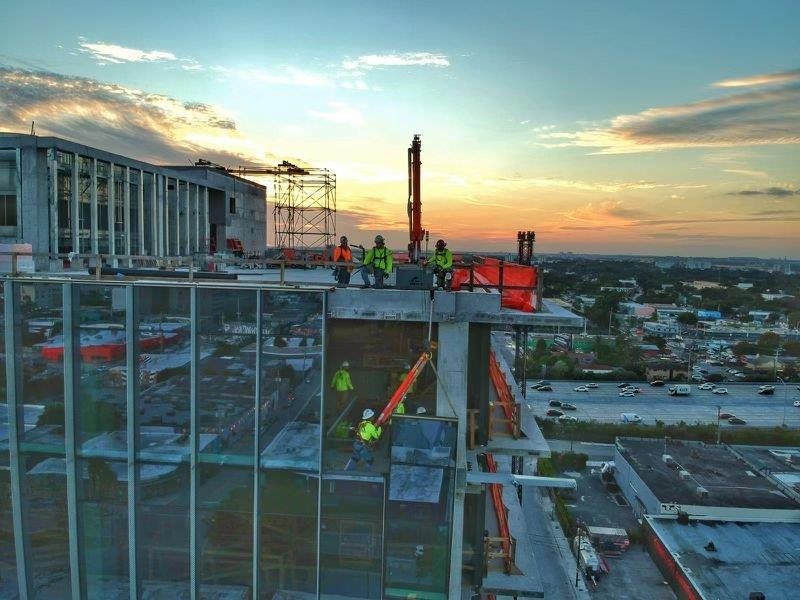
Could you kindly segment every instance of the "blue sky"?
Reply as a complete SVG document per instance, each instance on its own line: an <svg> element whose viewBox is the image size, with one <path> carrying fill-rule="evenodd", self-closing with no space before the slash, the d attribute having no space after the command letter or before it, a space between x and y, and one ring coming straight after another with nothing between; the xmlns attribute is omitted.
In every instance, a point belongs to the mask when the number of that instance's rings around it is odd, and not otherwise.
<svg viewBox="0 0 800 600"><path fill-rule="evenodd" d="M405 244L405 149L414 133L423 134L424 224L457 247L511 248L518 228L537 230L540 250L676 254L800 256L800 159L800 78L800 2L527 2L281 3L159 2L119 3L82 2L69 6L54 2L13 2L4 7L5 20L0 23L0 129L24 130L36 119L38 133L51 133L156 161L183 163L201 155L229 164L294 159L337 171L341 229L365 238L380 230L399 248Z"/></svg>

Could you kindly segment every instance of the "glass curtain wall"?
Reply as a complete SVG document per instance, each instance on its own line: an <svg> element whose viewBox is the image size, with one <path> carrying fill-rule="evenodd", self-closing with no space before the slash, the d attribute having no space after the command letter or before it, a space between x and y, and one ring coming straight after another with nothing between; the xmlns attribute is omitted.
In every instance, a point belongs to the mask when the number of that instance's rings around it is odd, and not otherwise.
<svg viewBox="0 0 800 600"><path fill-rule="evenodd" d="M167 254L171 256L177 255L177 239L178 205L178 180L167 178L167 204L168 217L166 221L166 236L168 240L168 249Z"/></svg>
<svg viewBox="0 0 800 600"><path fill-rule="evenodd" d="M58 226L58 253L68 253L73 251L72 240L72 204L73 200L72 169L74 154L57 151L57 173L56 194Z"/></svg>
<svg viewBox="0 0 800 600"><path fill-rule="evenodd" d="M217 586L239 591L246 596L252 594L253 571L253 518L256 366L257 294L256 290L213 289L199 289L197 293L199 359L198 370L198 405L200 436L199 442L200 462L197 495L199 528L197 534L198 544L199 580L201 597L212 597Z"/></svg>
<svg viewBox="0 0 800 600"><path fill-rule="evenodd" d="M110 248L109 241L109 180L108 182L110 164L103 161L97 161L97 201L98 235L98 251L102 254L107 254Z"/></svg>
<svg viewBox="0 0 800 600"><path fill-rule="evenodd" d="M91 253L91 211L92 201L93 167L91 158L80 156L78 158L78 199L79 203L78 214L79 221L78 226L79 247L78 250L81 253Z"/></svg>
<svg viewBox="0 0 800 600"><path fill-rule="evenodd" d="M142 242L142 254L148 254L152 255L156 254L153 243L152 234L153 229L152 225L154 217L153 210L153 196L154 188L153 181L154 173L144 172L143 203L143 220L144 226Z"/></svg>
<svg viewBox="0 0 800 600"><path fill-rule="evenodd" d="M270 599L281 593L304 593L315 595L317 588L317 542L319 495L321 389L322 379L322 318L323 306L321 294L297 294L288 292L270 291L262 294L261 394L259 428L259 490L260 494L259 553L260 598Z"/></svg>
<svg viewBox="0 0 800 600"><path fill-rule="evenodd" d="M73 289L72 335L74 368L73 373L77 463L78 541L82 554L81 569L83 592L87 598L101 599L118 596L126 591L129 585L127 486L127 396L125 384L126 335L125 328L125 287L119 286L76 284Z"/></svg>
<svg viewBox="0 0 800 600"><path fill-rule="evenodd" d="M11 475L9 457L9 430L6 379L6 364L4 360L0 364L0 597L14 598L18 592L11 496ZM0 307L4 307L0 314L0 347L5 358L5 308L4 288L0 285Z"/></svg>
<svg viewBox="0 0 800 600"><path fill-rule="evenodd" d="M119 165L114 165L114 196L113 217L114 229L113 233L115 241L115 254L126 254L125 233L125 189L127 185L126 169Z"/></svg>
<svg viewBox="0 0 800 600"><path fill-rule="evenodd" d="M190 311L189 288L137 287L134 296L137 328L137 401L135 434L136 456L137 563L140 590L144 597L188 597L190 566L190 423L191 373ZM201 434L201 439L207 439L208 434Z"/></svg>
<svg viewBox="0 0 800 600"><path fill-rule="evenodd" d="M23 528L25 538L28 575L32 582L31 589L35 598L66 598L71 594L70 584L65 445L65 427L62 286L58 284L37 283L16 286L15 353L18 358L16 393L18 399L24 399L23 426L20 430L21 482L23 502L25 506Z"/></svg>
<svg viewBox="0 0 800 600"><path fill-rule="evenodd" d="M17 165L17 150L4 150L0 149L0 228L7 227L16 227L17 223L17 201L18 187L20 183ZM6 230L2 235L14 235Z"/></svg>

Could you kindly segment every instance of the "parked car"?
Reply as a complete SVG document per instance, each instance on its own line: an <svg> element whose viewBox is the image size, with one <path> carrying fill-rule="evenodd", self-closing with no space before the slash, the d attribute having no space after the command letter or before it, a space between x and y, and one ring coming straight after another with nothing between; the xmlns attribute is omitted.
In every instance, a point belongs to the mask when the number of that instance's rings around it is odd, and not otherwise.
<svg viewBox="0 0 800 600"><path fill-rule="evenodd" d="M577 410L577 406L573 404L566 402L562 402L561 405L561 409L564 410Z"/></svg>
<svg viewBox="0 0 800 600"><path fill-rule="evenodd" d="M700 390L713 390L716 386L712 383L707 382L697 386L699 391Z"/></svg>
<svg viewBox="0 0 800 600"><path fill-rule="evenodd" d="M598 384L594 382L591 382L586 384L586 387L592 389L596 389L600 386Z"/></svg>
<svg viewBox="0 0 800 600"><path fill-rule="evenodd" d="M700 382L704 381L704 376L696 373L691 376L691 380L696 382Z"/></svg>
<svg viewBox="0 0 800 600"><path fill-rule="evenodd" d="M650 386L655 387L661 387L665 385L665 381L661 380L654 380L650 382Z"/></svg>
<svg viewBox="0 0 800 600"><path fill-rule="evenodd" d="M719 419L729 419L734 418L737 416L735 414L727 412L720 412L719 415Z"/></svg>
<svg viewBox="0 0 800 600"><path fill-rule="evenodd" d="M553 391L553 390L552 386L548 385L543 385L535 387L535 390L541 392L549 392Z"/></svg>
<svg viewBox="0 0 800 600"><path fill-rule="evenodd" d="M739 372L735 374L734 377L738 379L745 379L746 377L747 376L743 373Z"/></svg>
<svg viewBox="0 0 800 600"><path fill-rule="evenodd" d="M579 392L588 392L589 390L588 386L582 385L574 388L574 391Z"/></svg>
<svg viewBox="0 0 800 600"><path fill-rule="evenodd" d="M563 416L564 413L559 410L555 409L548 409L546 413L547 417L559 417Z"/></svg>
<svg viewBox="0 0 800 600"><path fill-rule="evenodd" d="M728 419L728 422L733 425L742 425L746 424L746 421L740 418L736 417L732 417Z"/></svg>
<svg viewBox="0 0 800 600"><path fill-rule="evenodd" d="M562 402L557 400L553 400L549 401L548 405L552 407L560 407L562 406Z"/></svg>
<svg viewBox="0 0 800 600"><path fill-rule="evenodd" d="M558 417L559 422L576 422L579 420L575 417L570 415L562 415Z"/></svg>
<svg viewBox="0 0 800 600"><path fill-rule="evenodd" d="M619 392L619 396L622 397L635 397L636 393L632 391L624 390Z"/></svg>
<svg viewBox="0 0 800 600"><path fill-rule="evenodd" d="M719 388L713 389L712 392L714 394L728 394L728 392L727 388L721 387Z"/></svg>

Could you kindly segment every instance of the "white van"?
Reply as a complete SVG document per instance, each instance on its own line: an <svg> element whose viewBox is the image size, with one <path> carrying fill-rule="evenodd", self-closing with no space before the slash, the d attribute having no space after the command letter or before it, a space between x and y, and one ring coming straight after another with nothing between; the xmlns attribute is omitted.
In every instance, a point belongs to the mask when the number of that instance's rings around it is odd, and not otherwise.
<svg viewBox="0 0 800 600"><path fill-rule="evenodd" d="M642 418L638 414L634 413L622 413L621 418L622 422L627 423L638 423L642 421Z"/></svg>
<svg viewBox="0 0 800 600"><path fill-rule="evenodd" d="M683 384L679 384L671 387L668 389L668 393L673 396L677 396L690 395L691 391L690 385Z"/></svg>

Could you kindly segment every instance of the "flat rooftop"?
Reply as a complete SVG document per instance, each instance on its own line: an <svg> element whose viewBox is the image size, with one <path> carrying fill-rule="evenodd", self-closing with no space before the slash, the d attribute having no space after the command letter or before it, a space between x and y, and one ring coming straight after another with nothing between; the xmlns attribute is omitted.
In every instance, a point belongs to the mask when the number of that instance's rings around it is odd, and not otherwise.
<svg viewBox="0 0 800 600"><path fill-rule="evenodd" d="M800 524L774 523L727 523L694 521L687 525L681 525L674 519L645 516L649 524L704 598L746 598L750 592L759 591L769 600L797 598L797 589L800 584ZM710 541L714 543L715 552L704 549Z"/></svg>
<svg viewBox="0 0 800 600"><path fill-rule="evenodd" d="M660 439L618 438L616 447L660 502L705 506L745 508L799 510L800 504L787 496L771 481L756 471L727 447L687 441L669 440ZM699 485L708 491L708 497L701 497L697 491ZM669 465L661 458L665 454L671 456L675 463ZM681 476L680 470L689 472L689 476Z"/></svg>

